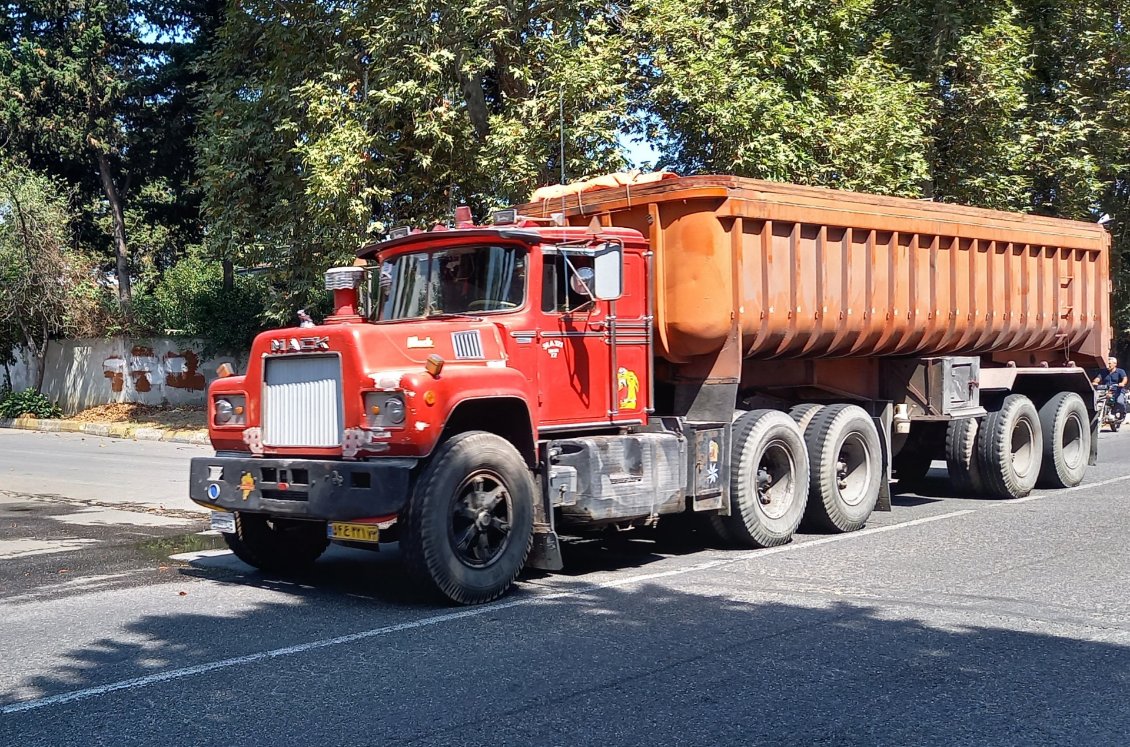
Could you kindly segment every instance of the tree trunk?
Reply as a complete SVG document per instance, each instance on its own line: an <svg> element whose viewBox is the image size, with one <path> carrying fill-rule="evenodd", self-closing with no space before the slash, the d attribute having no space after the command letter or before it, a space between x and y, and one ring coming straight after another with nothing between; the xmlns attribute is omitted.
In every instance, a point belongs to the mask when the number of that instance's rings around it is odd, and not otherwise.
<svg viewBox="0 0 1130 747"><path fill-rule="evenodd" d="M45 361L48 344L46 327L44 328L42 339L37 342L34 335L22 318L17 317L17 322L24 336L29 355L35 356L37 367L35 381L35 391L41 393L45 370Z"/></svg>
<svg viewBox="0 0 1130 747"><path fill-rule="evenodd" d="M113 223L113 234L115 245L119 303L123 312L128 317L131 313L132 296L129 255L126 239L124 216L121 199L114 182L108 157L100 149L97 153L99 169L102 185L110 205Z"/></svg>
<svg viewBox="0 0 1130 747"><path fill-rule="evenodd" d="M222 260L223 275L222 286L224 291L227 292L234 290L234 267L231 259L226 258Z"/></svg>
<svg viewBox="0 0 1130 747"><path fill-rule="evenodd" d="M484 140L490 135L489 113L481 77L468 75L463 68L464 58L461 53L456 53L455 71L459 79L469 117L476 134L480 140Z"/></svg>

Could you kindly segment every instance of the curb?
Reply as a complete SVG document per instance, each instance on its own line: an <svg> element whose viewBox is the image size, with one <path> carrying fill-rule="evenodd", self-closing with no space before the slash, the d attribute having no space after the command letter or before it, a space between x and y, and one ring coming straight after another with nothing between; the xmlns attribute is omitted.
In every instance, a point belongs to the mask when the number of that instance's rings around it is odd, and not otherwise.
<svg viewBox="0 0 1130 747"><path fill-rule="evenodd" d="M211 444L206 431L180 430L169 430L115 423L86 423L63 420L22 417L11 419L0 419L0 428L6 428L44 432L69 432L95 436L148 441L158 441L204 445Z"/></svg>

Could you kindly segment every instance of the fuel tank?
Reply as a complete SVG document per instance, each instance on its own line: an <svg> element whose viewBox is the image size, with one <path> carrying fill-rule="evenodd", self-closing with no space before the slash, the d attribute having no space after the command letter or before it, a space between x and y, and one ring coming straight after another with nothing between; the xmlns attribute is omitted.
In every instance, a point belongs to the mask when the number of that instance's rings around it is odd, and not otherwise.
<svg viewBox="0 0 1130 747"><path fill-rule="evenodd" d="M649 238L653 250L657 354L674 363L719 351L737 325L743 355L751 359L1049 353L1089 364L1109 354L1111 334L1109 260L1110 234L1096 224L725 176L695 176L565 194L519 207L520 213L537 217L563 212L571 225L586 225L596 216L604 225L634 228Z"/></svg>

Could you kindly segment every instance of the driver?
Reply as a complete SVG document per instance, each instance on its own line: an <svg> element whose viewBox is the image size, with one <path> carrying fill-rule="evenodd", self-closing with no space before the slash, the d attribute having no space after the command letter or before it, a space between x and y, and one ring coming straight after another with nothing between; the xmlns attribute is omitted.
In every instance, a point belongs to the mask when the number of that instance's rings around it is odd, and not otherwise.
<svg viewBox="0 0 1130 747"><path fill-rule="evenodd" d="M1126 414L1125 391L1128 381L1126 371L1119 367L1117 358L1110 356L1107 360L1107 370L1093 379L1093 385L1106 385L1108 389L1108 394L1111 398L1113 414L1120 420L1124 419Z"/></svg>
<svg viewBox="0 0 1130 747"><path fill-rule="evenodd" d="M443 284L445 291L445 312L466 312L474 302L481 299L481 291L476 283L474 261L470 254L450 256L445 262L443 268Z"/></svg>

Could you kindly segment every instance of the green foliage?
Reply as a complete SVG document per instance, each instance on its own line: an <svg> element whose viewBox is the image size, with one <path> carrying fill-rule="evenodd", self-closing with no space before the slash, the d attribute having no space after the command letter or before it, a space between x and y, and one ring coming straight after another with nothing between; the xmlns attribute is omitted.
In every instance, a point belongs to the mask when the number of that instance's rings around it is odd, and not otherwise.
<svg viewBox="0 0 1130 747"><path fill-rule="evenodd" d="M269 289L263 280L253 277L236 276L232 289L224 291L220 264L204 257L197 250L167 269L146 293L139 295L137 309L138 325L155 333L203 339L206 343L205 354L238 352L247 349L254 337L265 326L264 315L269 299Z"/></svg>
<svg viewBox="0 0 1130 747"><path fill-rule="evenodd" d="M102 332L180 331L238 341L261 323L292 323L294 309L327 303L320 276L328 266L349 263L356 247L396 224L423 226L449 219L455 205L466 202L480 216L499 204L524 201L533 188L559 180L562 108L568 178L622 168L621 138L644 135L659 148L662 164L684 173L719 172L1091 220L1104 212L1113 217L1115 301L1120 329L1130 329L1130 178L1130 1L1038 0L633 0L626 2L519 3L490 0L297 2L197 0L31 0L5 4L0 17L0 158L48 176L67 209L57 246L71 277L90 277L88 264L130 266L138 287L132 320L97 283L67 283L73 307L37 334L73 334L83 323ZM220 260L264 272L222 289ZM27 337L21 328L0 322L0 350ZM4 266L20 266L9 251Z"/></svg>
<svg viewBox="0 0 1130 747"><path fill-rule="evenodd" d="M61 418L63 413L59 406L34 389L28 389L20 392L14 392L7 390L0 390L0 418L10 419L25 416L47 419L54 419Z"/></svg>
<svg viewBox="0 0 1130 747"><path fill-rule="evenodd" d="M640 74L635 86L635 104L646 113L650 135L659 145L666 163L683 172L717 172L891 194L915 195L927 173L929 111L922 87L884 59L884 39L868 39L863 30L872 8L869 0L829 3L812 0L718 3L711 0L639 0L628 25L636 42Z"/></svg>
<svg viewBox="0 0 1130 747"><path fill-rule="evenodd" d="M26 346L33 355L42 357L48 340L54 336L70 334L82 335L94 331L102 318L100 311L104 291L97 284L94 265L84 254L70 249L74 219L66 190L56 181L17 165L0 163L0 359L10 359L15 346Z"/></svg>
<svg viewBox="0 0 1130 747"><path fill-rule="evenodd" d="M199 240L200 228L191 143L197 118L193 90L198 80L195 61L206 50L224 5L216 0L87 0L29 0L5 4L0 15L0 152L39 171L64 181L75 197L77 237L87 251L118 271L123 305L128 305L130 279L152 265L168 266L188 243Z"/></svg>
<svg viewBox="0 0 1130 747"><path fill-rule="evenodd" d="M598 2L522 6L489 0L432 4L383 1L287 4L253 0L234 6L205 65L210 79L204 90L208 113L199 146L210 252L248 266L269 264L276 283L286 289L275 311L288 314L314 299L301 288L314 288L326 267L348 262L361 241L396 223L423 225L450 218L455 205L468 202L481 216L492 206L525 199L536 186L557 180L560 102L564 102L567 170L571 177L612 170L624 164L616 141L628 106L623 40L617 28L616 10Z"/></svg>

